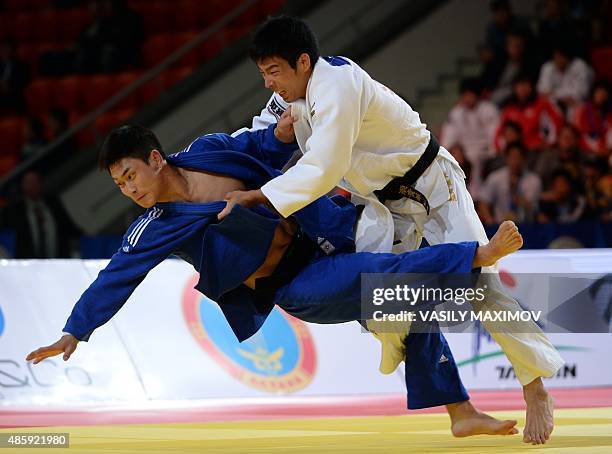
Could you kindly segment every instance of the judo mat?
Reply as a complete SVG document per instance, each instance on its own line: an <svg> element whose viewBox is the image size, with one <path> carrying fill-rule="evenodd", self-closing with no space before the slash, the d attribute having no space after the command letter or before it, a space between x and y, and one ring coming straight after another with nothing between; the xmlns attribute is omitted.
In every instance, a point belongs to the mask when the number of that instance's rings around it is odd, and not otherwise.
<svg viewBox="0 0 612 454"><path fill-rule="evenodd" d="M448 416L444 413L416 412L400 415L375 415L381 412L399 410L401 396L365 399L359 399L359 404L350 404L345 400L323 399L313 406L298 400L286 406L260 403L244 406L221 405L204 408L193 406L172 410L167 408L148 411L110 409L77 413L58 412L45 419L45 411L14 412L0 411L0 433L65 432L70 433L70 449L49 448L53 452L88 453L259 453L369 453L373 452L456 453L509 453L538 450L553 453L612 453L612 387L588 390L552 390L559 407L571 407L583 401L585 408L558 408L556 412L556 426L550 441L542 447L522 443L522 435L506 436L481 436L458 439L450 436ZM519 427L524 427L524 411L515 408L521 406L519 391L473 393L473 402L483 409L511 407L516 409L489 412L496 417L517 419ZM99 424L100 421L120 421L122 415L133 421L193 421L159 424ZM40 453L40 448L23 448L7 450L18 453ZM50 421L80 421L82 424L52 425ZM337 417L352 410L354 414L375 414L371 416Z"/></svg>

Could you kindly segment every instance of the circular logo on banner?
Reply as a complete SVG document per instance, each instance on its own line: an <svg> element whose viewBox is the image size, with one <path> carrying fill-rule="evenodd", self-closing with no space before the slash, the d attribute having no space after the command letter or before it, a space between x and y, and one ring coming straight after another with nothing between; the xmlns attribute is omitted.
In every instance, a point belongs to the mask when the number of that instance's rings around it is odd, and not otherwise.
<svg viewBox="0 0 612 454"><path fill-rule="evenodd" d="M252 337L240 344L236 338L218 305L201 294L193 288L198 281L197 276L187 283L183 296L183 312L190 331L199 344L217 363L238 380L251 387L268 392L281 393L295 392L306 387L312 380L316 367L316 354L312 338L305 323L276 308L271 312L261 329Z"/></svg>

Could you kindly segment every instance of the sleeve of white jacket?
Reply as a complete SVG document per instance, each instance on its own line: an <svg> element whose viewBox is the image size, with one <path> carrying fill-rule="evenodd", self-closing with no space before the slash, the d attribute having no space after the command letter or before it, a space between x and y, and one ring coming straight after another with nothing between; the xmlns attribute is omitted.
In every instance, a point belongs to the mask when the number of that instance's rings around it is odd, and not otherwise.
<svg viewBox="0 0 612 454"><path fill-rule="evenodd" d="M244 127L231 134L233 138L246 131L254 131L268 128L271 124L275 124L283 113L288 108L288 104L277 94L273 92L266 105L259 114L252 119L252 124L250 128Z"/></svg>
<svg viewBox="0 0 612 454"><path fill-rule="evenodd" d="M312 120L312 133L304 145L303 156L293 167L261 187L263 193L282 216L287 217L330 191L339 183L350 167L352 150L358 136L368 101L360 83L352 75L348 78L323 80L311 87L309 95L314 113Z"/></svg>

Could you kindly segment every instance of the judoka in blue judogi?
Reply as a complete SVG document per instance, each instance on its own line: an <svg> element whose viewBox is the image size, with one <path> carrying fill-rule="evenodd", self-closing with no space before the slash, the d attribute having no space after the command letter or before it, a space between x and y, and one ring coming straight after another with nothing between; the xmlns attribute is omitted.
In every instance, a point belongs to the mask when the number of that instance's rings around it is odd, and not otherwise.
<svg viewBox="0 0 612 454"><path fill-rule="evenodd" d="M315 323L336 323L361 320L360 273L470 273L477 246L476 242L440 245L401 255L364 253L355 253L353 230L357 215L356 207L341 197L323 197L295 213L293 217L299 228L296 238L271 277L259 280L254 290L242 283L259 268L265 259L280 220L278 215L262 206L249 209L238 206L220 223L216 216L225 206L225 202L197 203L174 202L156 203L134 222L125 234L120 248L75 305L63 331L81 340L87 340L93 331L114 316L151 269L171 255L176 255L191 263L200 274L196 289L219 305L237 338L242 341L257 333L275 304L302 320ZM259 187L277 175L294 150L295 145L284 145L275 139L273 125L265 130L242 133L235 137L223 134L211 134L200 137L184 150L166 158L169 165L237 178L250 188ZM468 396L461 382L450 348L438 333L408 335L411 354L406 360L406 383L411 408L436 406L467 400ZM437 360L443 356L448 360L441 363Z"/></svg>

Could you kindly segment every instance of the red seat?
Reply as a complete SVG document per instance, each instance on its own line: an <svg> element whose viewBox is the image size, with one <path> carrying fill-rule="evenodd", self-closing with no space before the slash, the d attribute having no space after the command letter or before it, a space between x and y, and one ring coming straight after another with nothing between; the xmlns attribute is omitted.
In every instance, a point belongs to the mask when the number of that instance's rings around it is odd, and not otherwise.
<svg viewBox="0 0 612 454"><path fill-rule="evenodd" d="M84 82L84 91L83 95L84 105L84 111L88 112L93 110L101 105L113 95L113 86L112 75L98 75L87 78Z"/></svg>
<svg viewBox="0 0 612 454"><path fill-rule="evenodd" d="M176 2L176 28L178 32L195 31L201 31L202 26L205 24L205 13L201 6L206 2L199 2L191 0L180 0Z"/></svg>
<svg viewBox="0 0 612 454"><path fill-rule="evenodd" d="M596 48L591 51L591 58L593 67L598 78L603 78L612 79L612 47L603 47L601 48Z"/></svg>
<svg viewBox="0 0 612 454"><path fill-rule="evenodd" d="M143 62L148 68L160 62L170 54L175 48L175 40L173 35L169 33L162 34L159 34L151 37L146 40L143 46Z"/></svg>
<svg viewBox="0 0 612 454"><path fill-rule="evenodd" d="M25 90L24 95L29 113L36 116L44 116L48 111L51 105L51 99L54 81L53 79L45 79L41 78L35 80L28 85Z"/></svg>
<svg viewBox="0 0 612 454"><path fill-rule="evenodd" d="M156 98L159 97L164 90L164 82L161 75L143 84L138 90L136 94L139 100L141 105L145 105L147 103L152 101Z"/></svg>
<svg viewBox="0 0 612 454"><path fill-rule="evenodd" d="M222 31L214 35L209 38L203 42L200 46L200 54L203 60L211 59L212 58L221 52L221 51L227 44L226 31Z"/></svg>
<svg viewBox="0 0 612 454"><path fill-rule="evenodd" d="M0 149L0 155L5 156L11 154L15 154L18 156L23 145L25 137L25 128L26 122L25 118L16 116L11 116L9 117L0 118L0 136L2 139L2 146Z"/></svg>
<svg viewBox="0 0 612 454"><path fill-rule="evenodd" d="M146 8L143 13L143 21L145 34L148 35L158 34L174 30L175 24L175 16L180 13L176 9L173 2L168 2L161 0L153 0L146 3Z"/></svg>
<svg viewBox="0 0 612 454"><path fill-rule="evenodd" d="M112 92L113 96L134 82L141 77L141 73L132 71L126 72L116 75L112 79L113 90ZM137 92L132 92L126 96L126 98L120 101L113 109L130 109L135 110L138 106L140 101Z"/></svg>
<svg viewBox="0 0 612 454"><path fill-rule="evenodd" d="M180 59L179 58L178 62L174 65L178 67L191 66L195 66L203 59L202 55L203 53L201 45L197 46ZM198 32L192 31L180 33L174 36L174 49L177 50L182 46L196 38L198 36Z"/></svg>
<svg viewBox="0 0 612 454"><path fill-rule="evenodd" d="M36 26L33 15L27 12L21 12L15 14L12 18L13 24L12 35L17 42L21 42L30 41L33 39L34 33Z"/></svg>
<svg viewBox="0 0 612 454"><path fill-rule="evenodd" d="M163 76L164 84L165 88L169 88L184 79L188 76L196 69L192 66L186 66L180 68L174 69L170 69L164 72L162 76Z"/></svg>
<svg viewBox="0 0 612 454"><path fill-rule="evenodd" d="M35 41L58 41L58 15L56 11L52 10L46 10L35 13L31 13L34 26L32 32L32 39Z"/></svg>
<svg viewBox="0 0 612 454"><path fill-rule="evenodd" d="M83 149L95 142L94 124L89 124L75 134L76 141L79 149ZM71 127L75 126L82 117L83 115L82 113L75 111L71 111L69 114L69 121Z"/></svg>
<svg viewBox="0 0 612 454"><path fill-rule="evenodd" d="M57 12L57 17L59 32L59 38L62 42L71 43L75 42L79 36L93 20L89 11L85 8L79 8L77 9L73 9Z"/></svg>
<svg viewBox="0 0 612 454"><path fill-rule="evenodd" d="M5 154L0 153L0 177L7 174L14 169L17 165L20 159L18 154L9 154L3 155Z"/></svg>
<svg viewBox="0 0 612 454"><path fill-rule="evenodd" d="M100 136L104 136L112 129L117 127L121 125L125 122L133 115L134 111L133 109L121 109L107 112L103 114L95 120L95 127L96 133Z"/></svg>
<svg viewBox="0 0 612 454"><path fill-rule="evenodd" d="M85 107L84 102L84 96L86 80L83 76L70 76L57 80L54 86L54 98L53 105L68 111L83 111Z"/></svg>

